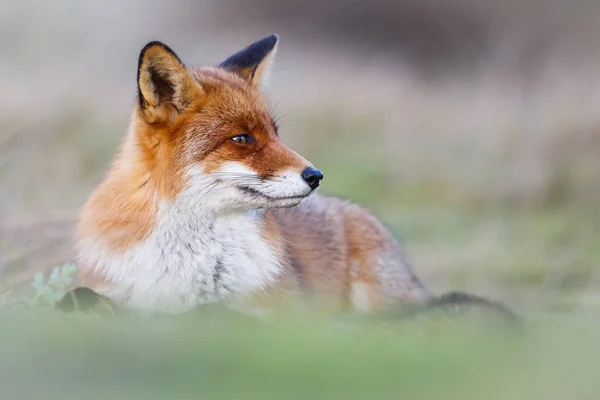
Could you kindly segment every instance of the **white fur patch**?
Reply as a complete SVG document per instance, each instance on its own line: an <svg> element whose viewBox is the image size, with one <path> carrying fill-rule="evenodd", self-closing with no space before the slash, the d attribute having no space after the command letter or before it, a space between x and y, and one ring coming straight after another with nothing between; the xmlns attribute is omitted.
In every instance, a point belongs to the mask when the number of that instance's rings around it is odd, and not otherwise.
<svg viewBox="0 0 600 400"><path fill-rule="evenodd" d="M360 312L368 312L373 310L374 306L371 296L369 286L363 282L357 281L353 281L351 285L351 294L350 292L351 301L355 311Z"/></svg>
<svg viewBox="0 0 600 400"><path fill-rule="evenodd" d="M109 291L98 291L114 301L139 310L157 310L176 313L189 310L200 304L240 297L274 284L281 272L281 258L261 235L263 212L259 210L243 211L235 208L237 192L226 184L217 183L216 176L204 173L198 169L191 169L189 186L172 202L160 202L157 223L153 232L145 241L119 255L107 256L112 253L98 240L84 239L80 242L81 258L87 265L93 265L114 284Z"/></svg>
<svg viewBox="0 0 600 400"><path fill-rule="evenodd" d="M311 189L303 179L300 171L287 170L279 172L275 174L267 179L260 179L256 172L239 162L226 162L219 170L223 180L227 180L230 175L232 184L243 186L253 189L267 197L274 199L281 199L293 197L301 198L306 196L311 193Z"/></svg>

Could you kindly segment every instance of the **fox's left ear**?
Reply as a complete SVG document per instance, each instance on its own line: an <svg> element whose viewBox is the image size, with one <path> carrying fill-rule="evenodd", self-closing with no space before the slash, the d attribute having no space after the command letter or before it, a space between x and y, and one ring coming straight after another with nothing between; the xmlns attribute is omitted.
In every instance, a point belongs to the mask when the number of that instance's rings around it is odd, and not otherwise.
<svg viewBox="0 0 600 400"><path fill-rule="evenodd" d="M185 111L193 101L202 95L202 88L191 76L182 62L172 49L163 43L155 41L147 44L140 53L138 65L138 89L139 105L143 115L147 122L165 122L174 114Z"/></svg>
<svg viewBox="0 0 600 400"><path fill-rule="evenodd" d="M278 40L278 36L274 34L262 39L252 44L231 56L218 66L234 72L246 80L252 85L262 89L266 88L268 82L268 78L277 49Z"/></svg>

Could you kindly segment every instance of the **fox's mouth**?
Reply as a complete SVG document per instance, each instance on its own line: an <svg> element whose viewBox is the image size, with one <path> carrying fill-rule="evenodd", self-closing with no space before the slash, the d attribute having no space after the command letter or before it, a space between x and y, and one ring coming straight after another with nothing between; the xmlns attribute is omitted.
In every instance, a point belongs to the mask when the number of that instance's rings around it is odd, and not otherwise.
<svg viewBox="0 0 600 400"><path fill-rule="evenodd" d="M236 188L243 192L250 195L254 197L258 197L276 201L289 200L300 200L306 197L312 193L312 190L306 194L290 196L284 196L278 197L272 196L265 194L260 191L250 187L244 186L236 186Z"/></svg>

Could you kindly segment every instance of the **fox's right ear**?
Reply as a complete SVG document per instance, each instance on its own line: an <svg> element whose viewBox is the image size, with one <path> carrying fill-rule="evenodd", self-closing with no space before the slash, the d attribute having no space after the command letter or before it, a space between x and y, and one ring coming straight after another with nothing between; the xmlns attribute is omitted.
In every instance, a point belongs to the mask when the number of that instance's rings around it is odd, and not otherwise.
<svg viewBox="0 0 600 400"><path fill-rule="evenodd" d="M139 57L137 78L138 82L138 90L139 106L146 121L150 123L159 122L165 122L175 114L186 110L202 91L201 85L193 79L177 55L166 45L158 41L154 41L147 44L142 50Z"/></svg>
<svg viewBox="0 0 600 400"><path fill-rule="evenodd" d="M219 66L237 74L252 85L262 89L266 88L268 82L268 78L277 50L277 46L279 39L278 35L273 34L257 41L226 59Z"/></svg>

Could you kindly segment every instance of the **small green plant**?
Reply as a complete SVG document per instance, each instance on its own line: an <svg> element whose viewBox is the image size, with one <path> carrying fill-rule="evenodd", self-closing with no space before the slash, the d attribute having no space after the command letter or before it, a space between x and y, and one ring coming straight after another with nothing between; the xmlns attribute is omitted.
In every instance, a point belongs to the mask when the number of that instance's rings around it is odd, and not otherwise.
<svg viewBox="0 0 600 400"><path fill-rule="evenodd" d="M42 272L35 275L31 284L35 292L35 296L33 302L36 305L52 306L62 298L67 291L67 288L73 281L76 270L76 265L71 263L54 268L50 274L47 280Z"/></svg>

